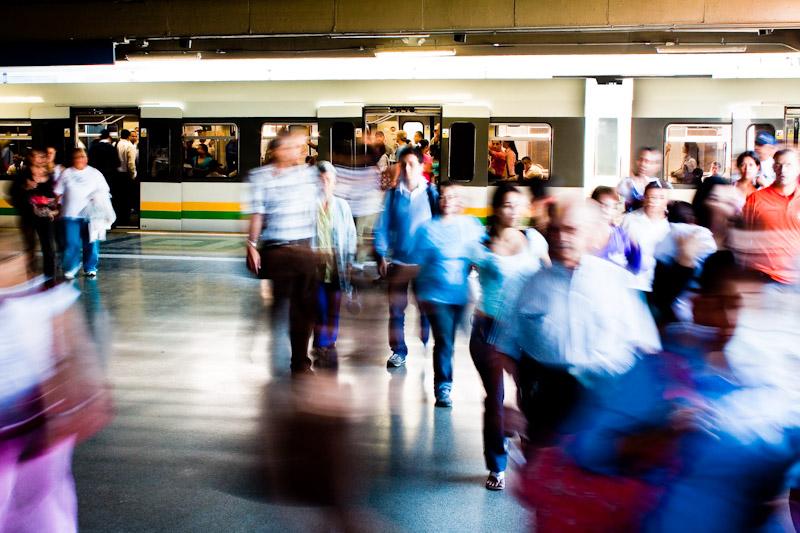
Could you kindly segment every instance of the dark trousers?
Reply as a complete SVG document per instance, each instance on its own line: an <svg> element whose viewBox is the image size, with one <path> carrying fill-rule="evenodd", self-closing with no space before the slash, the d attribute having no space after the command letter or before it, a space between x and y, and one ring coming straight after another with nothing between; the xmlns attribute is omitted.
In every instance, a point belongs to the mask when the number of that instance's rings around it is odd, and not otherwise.
<svg viewBox="0 0 800 533"><path fill-rule="evenodd" d="M131 177L131 174L127 172L117 172L112 181L111 186L112 204L117 218L116 223L119 225L127 225L131 223L131 211L139 212L139 184L137 180Z"/></svg>
<svg viewBox="0 0 800 533"><path fill-rule="evenodd" d="M35 253L37 238L42 252L43 262L43 271L45 276L51 278L55 278L55 225L53 221L45 217L32 217L21 221L20 226L24 242L25 250L28 260L28 270L32 275L36 270L36 260Z"/></svg>
<svg viewBox="0 0 800 533"><path fill-rule="evenodd" d="M584 396L585 388L566 369L542 364L524 352L518 366L516 378L518 388L520 408L528 420L528 440L533 447L551 446L559 435L570 432L567 425L576 413L580 402Z"/></svg>
<svg viewBox="0 0 800 533"><path fill-rule="evenodd" d="M407 266L391 265L388 275L389 323L389 342L392 352L405 356L408 352L404 334L405 318L405 311L408 305L408 291L410 285L416 296L415 285L413 279L413 268ZM428 343L430 323L422 310L420 310L420 338L424 345Z"/></svg>
<svg viewBox="0 0 800 533"><path fill-rule="evenodd" d="M488 340L494 326L494 321L488 316L477 314L473 317L473 325L469 346L471 356L482 381L486 394L484 405L483 428L483 437L484 455L487 469L493 472L504 472L507 465L507 455L505 446L504 407L504 360L508 358L495 350L493 346Z"/></svg>
<svg viewBox="0 0 800 533"><path fill-rule="evenodd" d="M326 283L322 282L318 284L317 291L317 307L316 322L314 328L314 333L313 346L316 348L328 348L335 345L338 335L338 329L341 299L341 290L339 281L334 278L333 282Z"/></svg>
<svg viewBox="0 0 800 533"><path fill-rule="evenodd" d="M441 392L448 392L452 389L453 373L453 355L456 332L462 318L465 306L430 302L422 302L421 307L430 322L431 329L434 337L433 359L434 381L434 387L437 394Z"/></svg>
<svg viewBox="0 0 800 533"><path fill-rule="evenodd" d="M262 265L261 274L263 278L273 280L274 309L280 308L279 302L287 299L289 303L289 332L291 348L291 372L301 372L310 369L312 362L308 355L308 347L313 329L316 309L315 300L317 260L310 247L310 243L306 240L287 245L263 247L260 251Z"/></svg>

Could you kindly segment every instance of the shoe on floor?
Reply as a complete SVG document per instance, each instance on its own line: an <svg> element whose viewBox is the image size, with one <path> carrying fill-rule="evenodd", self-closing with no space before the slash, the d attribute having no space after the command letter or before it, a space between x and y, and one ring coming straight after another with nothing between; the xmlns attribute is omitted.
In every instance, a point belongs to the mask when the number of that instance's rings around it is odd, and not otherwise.
<svg viewBox="0 0 800 533"><path fill-rule="evenodd" d="M86 277L90 279L95 279L97 276L97 272L95 271L89 271L85 272Z"/></svg>
<svg viewBox="0 0 800 533"><path fill-rule="evenodd" d="M485 483L485 489L493 491L501 491L505 489L505 478L503 473L498 473L490 472Z"/></svg>
<svg viewBox="0 0 800 533"><path fill-rule="evenodd" d="M78 269L74 269L69 271L64 272L64 278L67 280L74 280L78 272Z"/></svg>
<svg viewBox="0 0 800 533"><path fill-rule="evenodd" d="M397 353L393 353L387 361L387 368L396 368L404 366L406 362L406 356Z"/></svg>
<svg viewBox="0 0 800 533"><path fill-rule="evenodd" d="M437 407L448 408L452 407L453 403L449 392L441 392L437 394L435 405Z"/></svg>

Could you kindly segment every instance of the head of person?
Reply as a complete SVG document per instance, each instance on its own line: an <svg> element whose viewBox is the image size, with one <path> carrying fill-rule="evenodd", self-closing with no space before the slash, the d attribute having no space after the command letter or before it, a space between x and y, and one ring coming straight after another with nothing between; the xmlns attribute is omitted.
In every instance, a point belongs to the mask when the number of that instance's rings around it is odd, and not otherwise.
<svg viewBox="0 0 800 533"><path fill-rule="evenodd" d="M734 254L729 250L721 250L709 256L705 261L698 282L699 287L692 301L693 320L696 324L714 329L717 335L717 340L723 345L731 338L738 322L739 313L742 306L741 286L747 281L747 273L736 261Z"/></svg>
<svg viewBox="0 0 800 533"><path fill-rule="evenodd" d="M712 228L712 220L728 219L734 216L737 210L735 192L729 179L717 175L708 177L698 186L692 201L692 205L696 219L696 223L702 226ZM670 206L670 214L672 209Z"/></svg>
<svg viewBox="0 0 800 533"><path fill-rule="evenodd" d="M621 212L621 204L619 195L614 188L606 186L597 186L592 193L591 199L597 203L599 207L604 220L608 225L614 225Z"/></svg>
<svg viewBox="0 0 800 533"><path fill-rule="evenodd" d="M26 158L26 162L27 166L31 168L38 167L46 168L48 162L47 155L47 151L46 147L37 146L33 148L27 153Z"/></svg>
<svg viewBox="0 0 800 533"><path fill-rule="evenodd" d="M81 170L87 167L88 163L88 158L85 150L81 148L75 148L72 153L72 165L76 170Z"/></svg>
<svg viewBox="0 0 800 533"><path fill-rule="evenodd" d="M774 169L776 177L775 184L786 186L796 186L798 182L798 176L800 176L800 162L797 152L791 149L784 149L775 153L774 158Z"/></svg>
<svg viewBox="0 0 800 533"><path fill-rule="evenodd" d="M131 133L130 131L126 129L122 129L119 134L120 139L124 139L128 140L130 139Z"/></svg>
<svg viewBox="0 0 800 533"><path fill-rule="evenodd" d="M710 174L713 175L721 175L723 171L721 163L717 161L713 161L710 167Z"/></svg>
<svg viewBox="0 0 800 533"><path fill-rule="evenodd" d="M111 135L109 130L107 129L102 129L100 133L100 140L106 140L111 138Z"/></svg>
<svg viewBox="0 0 800 533"><path fill-rule="evenodd" d="M282 166L287 166L296 164L299 158L299 144L296 136L284 133L279 135L271 140L268 146L268 151L270 162Z"/></svg>
<svg viewBox="0 0 800 533"><path fill-rule="evenodd" d="M46 156L48 165L51 166L55 164L56 157L57 155L57 151L55 147L49 146L46 149Z"/></svg>
<svg viewBox="0 0 800 533"><path fill-rule="evenodd" d="M690 203L683 201L676 200L668 203L668 210L667 218L670 223L678 223L695 225L697 221L694 209Z"/></svg>
<svg viewBox="0 0 800 533"><path fill-rule="evenodd" d="M405 144L408 142L406 133L404 130L400 130L396 132L396 139L398 144Z"/></svg>
<svg viewBox="0 0 800 533"><path fill-rule="evenodd" d="M197 146L198 157L203 158L207 157L209 155L209 151L208 147L204 144L201 144Z"/></svg>
<svg viewBox="0 0 800 533"><path fill-rule="evenodd" d="M328 161L321 161L317 163L317 169L319 173L321 189L325 197L329 199L333 196L336 183L336 171L334 166Z"/></svg>
<svg viewBox="0 0 800 533"><path fill-rule="evenodd" d="M420 143L424 138L424 134L420 131L418 131L414 133L413 140L414 144L420 144Z"/></svg>
<svg viewBox="0 0 800 533"><path fill-rule="evenodd" d="M503 141L502 145L505 149L510 150L516 155L518 152L516 145L514 140L505 140L507 141Z"/></svg>
<svg viewBox="0 0 800 533"><path fill-rule="evenodd" d="M526 171L528 171L532 165L532 161L530 157L526 156L521 159L521 160L523 164L525 172Z"/></svg>
<svg viewBox="0 0 800 533"><path fill-rule="evenodd" d="M375 137L375 142L379 144L384 144L385 142L385 136L384 132L380 130L376 132Z"/></svg>
<svg viewBox="0 0 800 533"><path fill-rule="evenodd" d="M441 127L440 123L436 123L434 126L434 136L439 136L441 131Z"/></svg>
<svg viewBox="0 0 800 533"><path fill-rule="evenodd" d="M606 234L601 235L597 230L603 223L603 217L596 203L576 199L558 203L553 210L546 234L550 255L553 261L558 262L568 268L574 268L578 266L583 256L595 253L601 245L603 237L607 238Z"/></svg>
<svg viewBox="0 0 800 533"><path fill-rule="evenodd" d="M522 192L516 187L508 183L500 182L493 192L491 203L491 212L488 219L488 232L490 236L494 236L498 235L500 230L504 228L514 227L518 225L524 202Z"/></svg>
<svg viewBox="0 0 800 533"><path fill-rule="evenodd" d="M643 209L646 215L651 218L664 218L666 215L667 201L668 203L667 191L658 184L658 182L652 182L646 186L644 193Z"/></svg>
<svg viewBox="0 0 800 533"><path fill-rule="evenodd" d="M766 131L760 131L756 137L755 142L755 151L758 155L761 161L767 160L775 154L777 142L774 136Z"/></svg>
<svg viewBox="0 0 800 533"><path fill-rule="evenodd" d="M130 137L129 140L134 144L138 142L138 133L137 131L133 131L130 133Z"/></svg>
<svg viewBox="0 0 800 533"><path fill-rule="evenodd" d="M421 139L418 146L423 152L424 153L428 153L430 148L430 144L428 140L426 139Z"/></svg>
<svg viewBox="0 0 800 533"><path fill-rule="evenodd" d="M637 154L636 169L636 176L643 176L652 177L657 174L661 161L661 153L653 147L646 146L640 148Z"/></svg>
<svg viewBox="0 0 800 533"><path fill-rule="evenodd" d="M502 141L498 139L491 139L489 145L491 150L495 151L499 151L502 150Z"/></svg>
<svg viewBox="0 0 800 533"><path fill-rule="evenodd" d="M742 179L750 180L751 183L755 183L757 177L761 170L761 162L759 156L753 151L745 151L737 157L736 165Z"/></svg>
<svg viewBox="0 0 800 533"><path fill-rule="evenodd" d="M418 147L405 146L400 149L397 155L397 161L400 166L401 179L405 180L408 187L412 189L416 187L422 178L424 157L422 152Z"/></svg>
<svg viewBox="0 0 800 533"><path fill-rule="evenodd" d="M463 210L463 201L460 192L461 187L453 181L444 181L439 183L438 187L439 197L439 205L441 216L446 217L460 214Z"/></svg>

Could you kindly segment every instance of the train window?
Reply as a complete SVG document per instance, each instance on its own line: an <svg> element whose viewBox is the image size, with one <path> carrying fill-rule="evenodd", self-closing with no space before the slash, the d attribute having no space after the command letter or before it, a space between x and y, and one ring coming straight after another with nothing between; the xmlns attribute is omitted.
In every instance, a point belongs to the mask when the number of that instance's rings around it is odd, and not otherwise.
<svg viewBox="0 0 800 533"><path fill-rule="evenodd" d="M267 159L267 148L270 141L280 135L288 133L300 135L306 139L307 145L304 153L304 157L310 157L316 159L317 154L319 135L317 123L263 123L261 130L261 143L260 148L261 160L261 164L265 164Z"/></svg>
<svg viewBox="0 0 800 533"><path fill-rule="evenodd" d="M774 137L776 132L775 127L770 124L765 124L752 124L747 127L746 134L746 149L752 151L755 147L755 140L759 133L766 132Z"/></svg>
<svg viewBox="0 0 800 533"><path fill-rule="evenodd" d="M552 171L551 165L552 157L552 129L550 125L545 123L491 123L489 127L490 150L488 165L490 180L494 180L506 178L510 175L517 175L521 179L549 179ZM505 150L513 150L516 154L516 163L514 169L509 169L507 164L503 163Z"/></svg>
<svg viewBox="0 0 800 533"><path fill-rule="evenodd" d="M698 185L704 177L710 176L714 172L724 176L730 176L730 168L731 124L669 124L666 129L664 153L664 176L672 183L678 185Z"/></svg>
<svg viewBox="0 0 800 533"><path fill-rule="evenodd" d="M425 128L422 122L418 121L407 121L403 123L403 131L405 131L408 139L413 142L414 134L418 132L423 132L423 139L425 136Z"/></svg>
<svg viewBox="0 0 800 533"><path fill-rule="evenodd" d="M476 145L476 129L474 124L467 122L453 122L450 127L450 137L449 156L448 175L451 180L464 181L471 181L474 177L474 168Z"/></svg>
<svg viewBox="0 0 800 533"><path fill-rule="evenodd" d="M162 181L171 179L170 166L171 154L172 134L171 127L152 124L147 128L142 128L140 146L142 146L142 140L147 148L149 171L150 176L153 180Z"/></svg>
<svg viewBox="0 0 800 533"><path fill-rule="evenodd" d="M27 121L6 121L0 123L0 175L11 175L16 173L21 167L25 156L32 146L31 127L31 122Z"/></svg>
<svg viewBox="0 0 800 533"><path fill-rule="evenodd" d="M238 127L232 123L200 124L183 124L182 140L183 160L182 177L187 178L221 178L238 176L238 166L239 144Z"/></svg>

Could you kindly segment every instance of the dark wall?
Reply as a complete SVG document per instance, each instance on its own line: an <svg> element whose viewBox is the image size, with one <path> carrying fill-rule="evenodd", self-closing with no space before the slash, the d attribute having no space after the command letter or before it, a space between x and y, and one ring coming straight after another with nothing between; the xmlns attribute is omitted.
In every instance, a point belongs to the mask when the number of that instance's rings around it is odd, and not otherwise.
<svg viewBox="0 0 800 533"><path fill-rule="evenodd" d="M57 149L57 162L64 164L69 164L72 150L74 146L74 131L72 128L72 121L69 119L36 119L31 120L32 140L33 147L37 146L42 147L51 146ZM66 138L64 134L66 129L70 129L70 136Z"/></svg>

